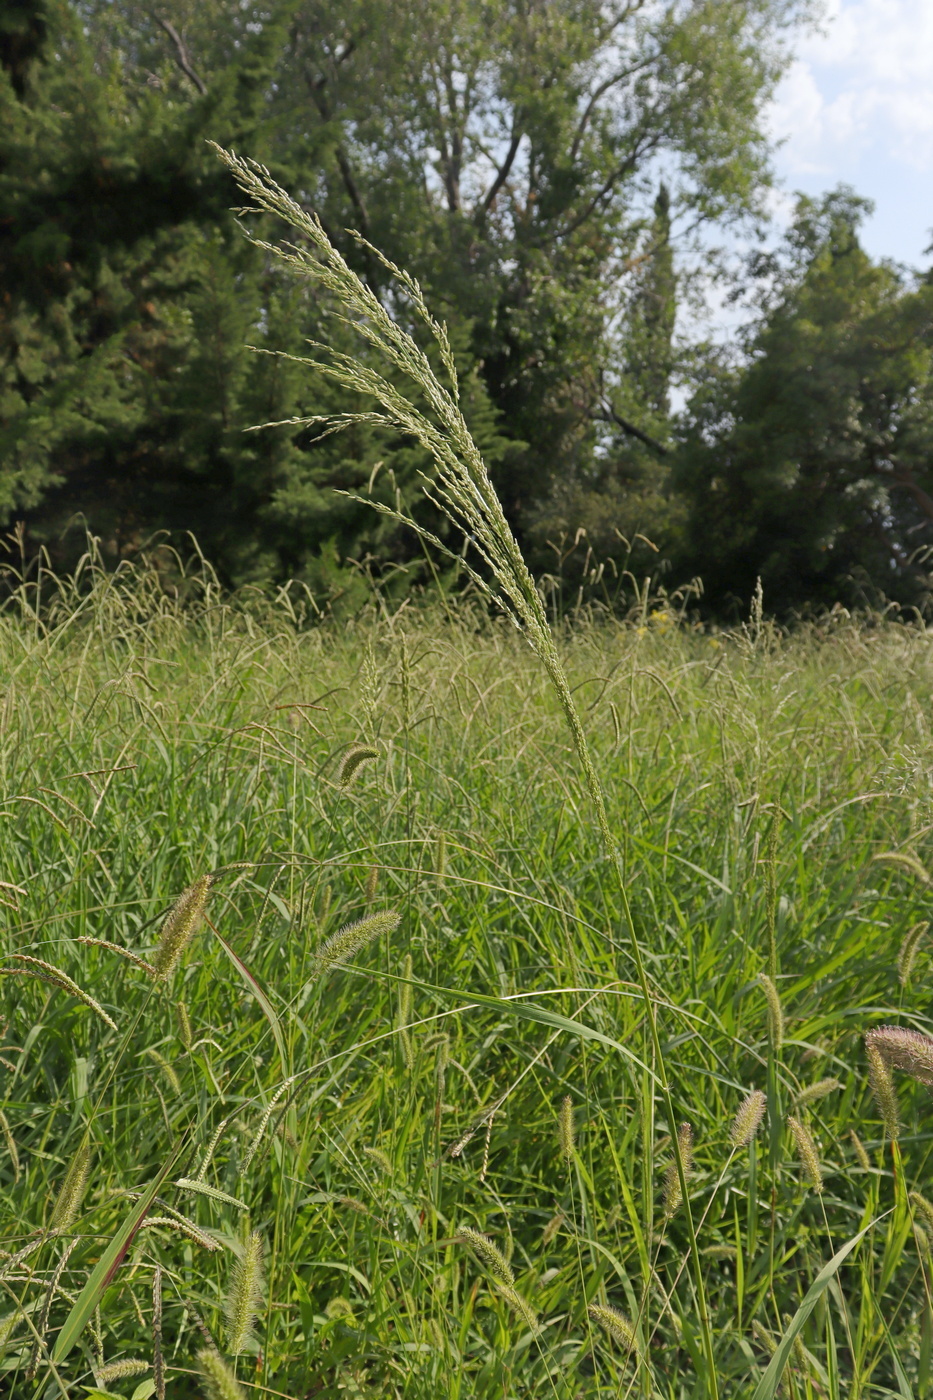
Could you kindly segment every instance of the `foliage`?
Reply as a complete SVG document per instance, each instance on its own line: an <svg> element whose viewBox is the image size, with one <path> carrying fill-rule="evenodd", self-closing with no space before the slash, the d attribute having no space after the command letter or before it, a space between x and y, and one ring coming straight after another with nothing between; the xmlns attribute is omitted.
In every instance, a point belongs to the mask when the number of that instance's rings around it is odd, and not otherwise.
<svg viewBox="0 0 933 1400"><path fill-rule="evenodd" d="M873 263L858 244L857 225L865 204L844 191L817 203L803 198L782 259L759 268L767 277L761 317L749 341L747 363L708 374L692 399L677 480L687 499L691 534L687 550L715 603L730 593L747 599L760 575L769 605L780 610L811 602L864 599L866 589L909 601L925 596L926 558L933 536L933 282L912 283L894 266Z"/></svg>

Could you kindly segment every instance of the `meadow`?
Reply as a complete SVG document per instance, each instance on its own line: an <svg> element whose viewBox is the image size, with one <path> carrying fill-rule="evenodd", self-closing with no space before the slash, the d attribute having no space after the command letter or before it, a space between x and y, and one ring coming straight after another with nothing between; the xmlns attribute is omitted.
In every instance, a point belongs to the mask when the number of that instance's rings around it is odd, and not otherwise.
<svg viewBox="0 0 933 1400"><path fill-rule="evenodd" d="M558 646L604 791L658 1023L652 1038L624 918L560 703L527 641L479 601L390 608L380 599L353 621L305 617L296 592L226 598L198 564L176 588L145 567L108 574L89 556L75 580L18 586L0 617L0 896L2 900L0 1394L18 1397L452 1397L828 1397L925 1396L931 1387L931 1105L927 1088L895 1069L896 1118L872 1090L863 1036L883 1024L929 1031L933 640L919 624L835 614L786 636L759 618L728 635L706 635L660 604L624 621L589 615L557 629ZM680 1129L678 1152L664 1110L657 1047Z"/></svg>

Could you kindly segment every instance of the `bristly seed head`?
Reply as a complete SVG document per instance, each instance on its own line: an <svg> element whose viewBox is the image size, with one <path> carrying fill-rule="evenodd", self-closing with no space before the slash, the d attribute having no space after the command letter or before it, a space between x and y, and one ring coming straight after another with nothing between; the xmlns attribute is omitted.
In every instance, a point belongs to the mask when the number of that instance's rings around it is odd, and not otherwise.
<svg viewBox="0 0 933 1400"><path fill-rule="evenodd" d="M898 953L897 964L900 986L906 986L909 982L920 943L929 928L929 921L921 921L912 926L905 935Z"/></svg>
<svg viewBox="0 0 933 1400"><path fill-rule="evenodd" d="M887 1134L892 1141L896 1141L900 1133L899 1115L896 1094L890 1070L878 1046L866 1036L865 1040L869 1071L870 1087Z"/></svg>
<svg viewBox="0 0 933 1400"><path fill-rule="evenodd" d="M497 1281L495 1285L496 1290L535 1335L541 1329L536 1312L527 1301L514 1287Z"/></svg>
<svg viewBox="0 0 933 1400"><path fill-rule="evenodd" d="M889 1067L902 1070L918 1081L928 1086L933 1086L933 1038L921 1032L903 1027L881 1026L866 1032L866 1045L874 1046Z"/></svg>
<svg viewBox="0 0 933 1400"><path fill-rule="evenodd" d="M186 1003L180 1002L176 1006L177 1021L179 1037L185 1051L190 1053L193 1043L193 1035L189 1012Z"/></svg>
<svg viewBox="0 0 933 1400"><path fill-rule="evenodd" d="M369 916L344 926L321 946L317 954L315 971L317 976L323 976L334 968L344 963L377 937L394 932L402 917L397 911L386 910Z"/></svg>
<svg viewBox="0 0 933 1400"><path fill-rule="evenodd" d="M909 1199L920 1219L921 1224L927 1232L933 1233L933 1204L918 1191L910 1191Z"/></svg>
<svg viewBox="0 0 933 1400"><path fill-rule="evenodd" d="M261 1304L262 1286L262 1260L263 1252L262 1239L258 1231L253 1231L246 1243L242 1258L238 1260L234 1268L232 1281L225 1305L227 1328L227 1347L232 1354L238 1355L253 1332L253 1322Z"/></svg>
<svg viewBox="0 0 933 1400"><path fill-rule="evenodd" d="M138 1376L146 1372L151 1368L148 1361L141 1359L132 1359L128 1358L112 1362L97 1371L96 1380L99 1385L104 1386L110 1381Z"/></svg>
<svg viewBox="0 0 933 1400"><path fill-rule="evenodd" d="M587 1310L589 1316L610 1338L628 1351L638 1355L638 1344L636 1334L631 1324L620 1311L613 1307L590 1303Z"/></svg>
<svg viewBox="0 0 933 1400"><path fill-rule="evenodd" d="M861 1168L867 1171L871 1169L871 1162L866 1149L860 1138L854 1129L850 1129L849 1135L858 1161Z"/></svg>
<svg viewBox="0 0 933 1400"><path fill-rule="evenodd" d="M823 1189L822 1173L815 1142L806 1126L794 1116L788 1116L787 1124L794 1138L798 1156L812 1189L820 1194Z"/></svg>
<svg viewBox="0 0 933 1400"><path fill-rule="evenodd" d="M166 917L160 932L158 945L152 959L155 975L160 980L166 980L175 968L181 956L197 929L204 914L213 876L208 874L201 877L183 891Z"/></svg>
<svg viewBox="0 0 933 1400"><path fill-rule="evenodd" d="M743 1101L736 1114L731 1127L730 1137L732 1143L735 1148L749 1145L757 1133L766 1112L767 1102L765 1094L759 1090L751 1090Z"/></svg>
<svg viewBox="0 0 933 1400"><path fill-rule="evenodd" d="M771 977L764 973L759 973L759 981L767 1001L768 1033L772 1054L777 1055L782 1048L784 1033L784 1021L780 998L777 988Z"/></svg>
<svg viewBox="0 0 933 1400"><path fill-rule="evenodd" d="M827 1077L805 1087L797 1094L795 1102L798 1107L804 1107L825 1097L843 1087L840 1080L832 1077Z"/></svg>
<svg viewBox="0 0 933 1400"><path fill-rule="evenodd" d="M337 782L340 787L345 788L349 787L356 775L365 764L375 761L379 756L379 750L371 746L357 744L350 747L343 756L339 765L337 775Z"/></svg>
<svg viewBox="0 0 933 1400"><path fill-rule="evenodd" d="M680 1124L678 1131L675 1150L676 1156L668 1165L666 1170L663 1197L663 1207L665 1219L670 1219L676 1212L683 1200L680 1176L677 1164L678 1156L682 1166L684 1181L689 1180L692 1167L693 1143L693 1127L687 1122Z"/></svg>
<svg viewBox="0 0 933 1400"><path fill-rule="evenodd" d="M561 1155L564 1161L569 1164L573 1161L575 1149L575 1139L572 1098L568 1095L562 1098L559 1111L559 1138Z"/></svg>
<svg viewBox="0 0 933 1400"><path fill-rule="evenodd" d="M467 1245L495 1278L501 1283L514 1288L515 1279L512 1271L505 1257L491 1239L469 1226L461 1226L456 1237L459 1242Z"/></svg>
<svg viewBox="0 0 933 1400"><path fill-rule="evenodd" d="M56 1201L50 1222L52 1228L61 1231L68 1230L77 1216L87 1185L91 1162L91 1148L89 1140L85 1138L80 1145L72 1160Z"/></svg>
<svg viewBox="0 0 933 1400"><path fill-rule="evenodd" d="M237 1381L233 1373L218 1353L210 1348L205 1348L198 1353L197 1362L203 1378L206 1383L207 1400L246 1400L245 1393Z"/></svg>

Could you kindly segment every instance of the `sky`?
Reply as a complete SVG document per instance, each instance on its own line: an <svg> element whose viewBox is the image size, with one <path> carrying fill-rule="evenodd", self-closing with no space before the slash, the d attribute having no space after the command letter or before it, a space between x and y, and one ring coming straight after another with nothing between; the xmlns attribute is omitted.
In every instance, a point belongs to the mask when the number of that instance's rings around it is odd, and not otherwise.
<svg viewBox="0 0 933 1400"><path fill-rule="evenodd" d="M779 86L769 115L773 136L782 142L775 161L781 188L776 211L786 217L794 190L817 195L844 182L875 202L875 214L863 225L862 244L872 256L892 258L914 267L929 267L933 258L923 254L933 241L933 0L826 0L820 31L796 39L794 63Z"/></svg>

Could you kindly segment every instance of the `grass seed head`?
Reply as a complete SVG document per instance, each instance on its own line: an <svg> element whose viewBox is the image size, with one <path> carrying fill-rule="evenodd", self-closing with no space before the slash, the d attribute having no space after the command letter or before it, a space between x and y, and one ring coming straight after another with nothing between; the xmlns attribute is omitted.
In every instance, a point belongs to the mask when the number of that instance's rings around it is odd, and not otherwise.
<svg viewBox="0 0 933 1400"><path fill-rule="evenodd" d="M933 1204L918 1191L911 1191L908 1196L921 1223L926 1231L933 1233Z"/></svg>
<svg viewBox="0 0 933 1400"><path fill-rule="evenodd" d="M148 1361L141 1359L126 1358L109 1363L97 1371L96 1380L99 1385L104 1386L111 1381L129 1378L141 1375L151 1369Z"/></svg>
<svg viewBox="0 0 933 1400"><path fill-rule="evenodd" d="M206 1347L197 1354L197 1361L206 1389L206 1400L246 1400L246 1394L225 1362L217 1352Z"/></svg>
<svg viewBox="0 0 933 1400"><path fill-rule="evenodd" d="M807 1127L796 1117L788 1115L787 1124L795 1141L798 1157L811 1187L816 1193L821 1193L823 1189L822 1171L815 1142Z"/></svg>
<svg viewBox="0 0 933 1400"><path fill-rule="evenodd" d="M900 1128L897 1098L889 1066L876 1043L866 1035L866 1053L868 1061L870 1087L887 1135L893 1142L899 1138Z"/></svg>
<svg viewBox="0 0 933 1400"><path fill-rule="evenodd" d="M784 1018L779 994L773 979L765 973L761 973L758 978L765 996L767 1005L768 1033L769 1041L773 1055L778 1055L783 1045L784 1031Z"/></svg>
<svg viewBox="0 0 933 1400"><path fill-rule="evenodd" d="M933 1038L921 1032L904 1027L882 1026L869 1031L866 1035L866 1044L875 1047L888 1066L902 1070L921 1083L933 1087Z"/></svg>
<svg viewBox="0 0 933 1400"><path fill-rule="evenodd" d="M795 1102L798 1107L804 1107L829 1095L842 1087L841 1081L832 1077L827 1077L805 1087L797 1094Z"/></svg>
<svg viewBox="0 0 933 1400"><path fill-rule="evenodd" d="M520 1293L512 1286L496 1282L496 1290L512 1309L525 1323L532 1332L536 1334L540 1329L537 1313Z"/></svg>
<svg viewBox="0 0 933 1400"><path fill-rule="evenodd" d="M86 1137L80 1145L71 1162L55 1203L50 1223L52 1228L61 1231L69 1229L77 1216L87 1186L91 1163L91 1145Z"/></svg>
<svg viewBox="0 0 933 1400"><path fill-rule="evenodd" d="M196 1244L210 1252L217 1252L221 1247L217 1241L208 1236L196 1225L185 1217L179 1215L170 1216L149 1216L143 1219L139 1229L166 1229L182 1235Z"/></svg>
<svg viewBox="0 0 933 1400"><path fill-rule="evenodd" d="M390 1158L382 1149L370 1146L363 1147L364 1154L374 1163L385 1176L392 1176L394 1172L393 1165Z"/></svg>
<svg viewBox="0 0 933 1400"><path fill-rule="evenodd" d="M316 957L316 976L322 976L346 962L373 940L394 931L400 922L401 916L398 912L389 910L370 915L344 926L322 945Z"/></svg>
<svg viewBox="0 0 933 1400"><path fill-rule="evenodd" d="M379 756L379 750L369 745L356 744L350 747L343 756L338 767L337 778L338 785L343 788L348 788L363 766L376 760Z"/></svg>
<svg viewBox="0 0 933 1400"><path fill-rule="evenodd" d="M691 1125L685 1122L681 1124L678 1130L675 1149L675 1155L666 1168L663 1198L663 1207L665 1219L670 1219L682 1204L683 1196L677 1162L678 1157L682 1166L684 1180L689 1180L692 1168L693 1144L693 1130Z"/></svg>
<svg viewBox="0 0 933 1400"><path fill-rule="evenodd" d="M379 867L374 865L368 870L365 888L365 899L368 904L372 902L375 897L377 891L379 879Z"/></svg>
<svg viewBox="0 0 933 1400"><path fill-rule="evenodd" d="M735 1148L749 1145L757 1133L766 1112L767 1102L765 1094L759 1090L752 1090L743 1101L736 1114L730 1130L730 1138Z"/></svg>
<svg viewBox="0 0 933 1400"><path fill-rule="evenodd" d="M572 1098L568 1095L562 1098L559 1111L559 1139L561 1155L564 1161L569 1164L573 1161L575 1149L573 1111Z"/></svg>
<svg viewBox="0 0 933 1400"><path fill-rule="evenodd" d="M860 1138L854 1129L850 1129L849 1135L858 1161L861 1168L867 1171L871 1169L871 1162L866 1149Z"/></svg>
<svg viewBox="0 0 933 1400"><path fill-rule="evenodd" d="M179 1038L186 1052L190 1052L193 1044L193 1037L191 1023L188 1009L186 1003L180 1002L176 1004L176 1014Z"/></svg>
<svg viewBox="0 0 933 1400"><path fill-rule="evenodd" d="M468 1246L494 1277L501 1283L514 1288L515 1279L512 1271L504 1255L494 1243L485 1235L471 1227L461 1226L456 1237L459 1242Z"/></svg>
<svg viewBox="0 0 933 1400"><path fill-rule="evenodd" d="M597 1304L590 1304L587 1310L589 1317L605 1332L608 1337L629 1352L638 1354L638 1343L635 1331L631 1324L620 1311L613 1307Z"/></svg>
<svg viewBox="0 0 933 1400"><path fill-rule="evenodd" d="M42 959L30 955L14 953L9 956L28 965L23 969L0 969L0 972L10 975L24 975L38 978L64 991L90 1008L114 1031L118 1029L116 1024L96 999L86 992L63 971Z"/></svg>
<svg viewBox="0 0 933 1400"><path fill-rule="evenodd" d="M189 942L197 930L205 911L212 879L211 875L204 875L183 891L166 917L160 932L158 944L152 960L156 977L162 981L171 975Z"/></svg>
<svg viewBox="0 0 933 1400"><path fill-rule="evenodd" d="M929 928L929 921L922 921L913 925L905 935L898 952L897 965L899 981L901 986L906 986L909 982L920 943Z"/></svg>
<svg viewBox="0 0 933 1400"><path fill-rule="evenodd" d="M165 1374L164 1357L162 1349L162 1266L156 1265L153 1274L152 1296L153 1306L152 1332L153 1342L153 1362L152 1366L156 1400L165 1400Z"/></svg>
<svg viewBox="0 0 933 1400"><path fill-rule="evenodd" d="M227 1329L227 1346L232 1354L239 1355L247 1341L253 1334L253 1324L261 1303L263 1250L262 1239L258 1231L252 1231L246 1243L242 1258L237 1260L225 1305Z"/></svg>

